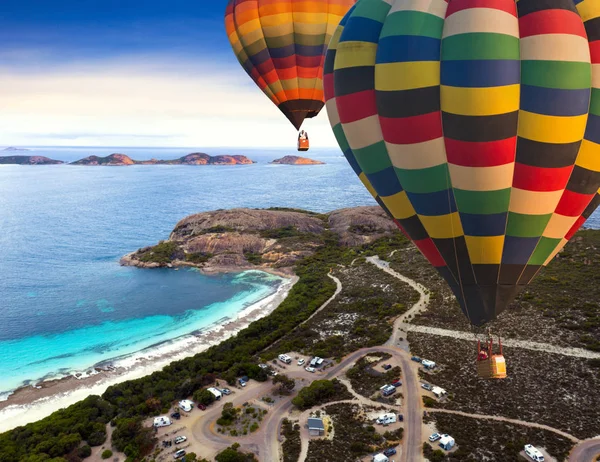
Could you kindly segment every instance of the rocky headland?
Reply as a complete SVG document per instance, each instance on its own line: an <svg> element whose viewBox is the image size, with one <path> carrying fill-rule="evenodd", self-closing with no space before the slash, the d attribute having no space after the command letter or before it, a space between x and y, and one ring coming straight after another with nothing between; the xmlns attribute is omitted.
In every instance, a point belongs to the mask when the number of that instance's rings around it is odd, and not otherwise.
<svg viewBox="0 0 600 462"><path fill-rule="evenodd" d="M0 156L0 164L11 165L50 165L63 164L64 162L57 160L52 159L42 156L18 156ZM6 151L11 149L5 149ZM19 151L19 149L13 149Z"/></svg>
<svg viewBox="0 0 600 462"><path fill-rule="evenodd" d="M128 155L115 153L105 157L101 157L93 155L71 163L71 165L104 166L152 165L224 165L253 164L255 162L243 155L221 155L213 156L203 153L192 153L177 159L169 160L162 160L154 159L138 161L131 159Z"/></svg>
<svg viewBox="0 0 600 462"><path fill-rule="evenodd" d="M274 160L270 164L294 165L322 165L326 163L319 161L304 157L297 156L293 156L285 156L282 158Z"/></svg>
<svg viewBox="0 0 600 462"><path fill-rule="evenodd" d="M397 231L396 227L379 206L366 206L338 210L325 214L321 214L291 209L272 209L260 210L244 208L206 212L189 216L177 223L168 240L153 246L140 249L122 258L121 265L149 268L160 267L193 266L198 267L206 272L240 271L246 269L259 269L287 275L292 274L292 268L300 260L314 253L331 233L337 234L340 244L349 247L369 243L383 236Z"/></svg>

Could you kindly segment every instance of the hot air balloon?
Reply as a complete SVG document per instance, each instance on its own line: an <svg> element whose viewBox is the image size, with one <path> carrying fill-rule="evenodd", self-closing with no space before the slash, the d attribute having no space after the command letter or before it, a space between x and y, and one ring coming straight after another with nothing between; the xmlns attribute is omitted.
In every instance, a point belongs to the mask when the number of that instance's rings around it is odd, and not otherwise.
<svg viewBox="0 0 600 462"><path fill-rule="evenodd" d="M298 131L306 118L312 118L318 115L324 105L323 86L323 64L326 48L335 29L344 15L357 0L230 0L226 9L225 18L226 31L233 50L243 68L258 86L281 111Z"/></svg>
<svg viewBox="0 0 600 462"><path fill-rule="evenodd" d="M361 0L344 16L330 43L325 62L324 87L328 115L339 145L362 181L452 288L462 310L473 326L481 326L496 318L544 266L548 264L598 206L600 182L600 2L596 0L430 0Z"/></svg>

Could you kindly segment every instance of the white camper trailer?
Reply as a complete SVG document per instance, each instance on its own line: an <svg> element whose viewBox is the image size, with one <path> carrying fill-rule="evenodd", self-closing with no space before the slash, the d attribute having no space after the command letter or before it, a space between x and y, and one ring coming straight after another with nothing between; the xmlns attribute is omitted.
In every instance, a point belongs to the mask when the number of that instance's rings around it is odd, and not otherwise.
<svg viewBox="0 0 600 462"><path fill-rule="evenodd" d="M209 390L208 391L212 393L215 397L216 400L220 400L222 396L222 392L216 388L212 387L207 389Z"/></svg>
<svg viewBox="0 0 600 462"><path fill-rule="evenodd" d="M194 403L192 401L188 400L181 400L178 405L180 409L184 411L185 412L189 412L192 410L193 406Z"/></svg>
<svg viewBox="0 0 600 462"><path fill-rule="evenodd" d="M168 426L172 424L172 422L170 418L166 416L159 416L154 419L154 421L153 426L158 428L159 427L163 427Z"/></svg>

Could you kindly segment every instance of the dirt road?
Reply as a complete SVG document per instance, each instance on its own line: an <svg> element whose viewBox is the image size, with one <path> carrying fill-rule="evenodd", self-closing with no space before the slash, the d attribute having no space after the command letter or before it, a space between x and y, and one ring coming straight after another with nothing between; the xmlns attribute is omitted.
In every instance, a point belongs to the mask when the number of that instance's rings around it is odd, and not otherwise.
<svg viewBox="0 0 600 462"><path fill-rule="evenodd" d="M581 443L574 447L569 457L569 462L595 462L600 455L600 437L596 438L582 441Z"/></svg>

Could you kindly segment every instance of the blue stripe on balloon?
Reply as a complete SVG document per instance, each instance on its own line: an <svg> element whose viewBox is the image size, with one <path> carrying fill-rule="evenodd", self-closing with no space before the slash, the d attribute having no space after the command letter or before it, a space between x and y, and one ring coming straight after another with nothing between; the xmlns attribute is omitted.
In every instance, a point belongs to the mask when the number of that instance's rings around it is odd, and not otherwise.
<svg viewBox="0 0 600 462"><path fill-rule="evenodd" d="M584 138L597 144L600 144L600 116L598 116L593 114L589 114L586 129Z"/></svg>
<svg viewBox="0 0 600 462"><path fill-rule="evenodd" d="M516 84L520 83L520 62L516 60L458 60L456 61L442 61L440 71L441 84L447 86L464 87L483 88Z"/></svg>
<svg viewBox="0 0 600 462"><path fill-rule="evenodd" d="M368 18L357 16L351 16L348 20L347 24L342 33L340 39L340 43L343 42L354 41L376 43L378 42L382 27L382 23Z"/></svg>
<svg viewBox="0 0 600 462"><path fill-rule="evenodd" d="M526 85L521 85L521 96L520 109L537 114L556 116L576 116L588 113L591 91L590 89L560 89L539 87Z"/></svg>
<svg viewBox="0 0 600 462"><path fill-rule="evenodd" d="M506 236L505 239L501 264L505 264L526 265L535 249L539 240L538 236L529 238L520 237Z"/></svg>
<svg viewBox="0 0 600 462"><path fill-rule="evenodd" d="M366 175L369 181L379 196L387 197L398 193L402 191L402 188L396 174L394 167L392 166L378 172L369 174Z"/></svg>
<svg viewBox="0 0 600 462"><path fill-rule="evenodd" d="M500 236L505 234L507 216L507 212L494 214L475 214L461 213L460 216L464 233L467 236Z"/></svg>
<svg viewBox="0 0 600 462"><path fill-rule="evenodd" d="M442 190L437 192L427 193L406 193L413 207L418 215L429 216L437 216L446 215L457 211L456 205L452 190Z"/></svg>
<svg viewBox="0 0 600 462"><path fill-rule="evenodd" d="M391 36L380 38L377 53L376 64L402 62L429 61L440 61L441 40L434 38L422 36Z"/></svg>

